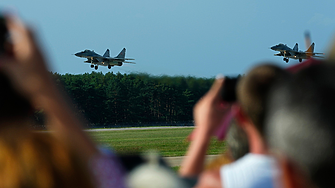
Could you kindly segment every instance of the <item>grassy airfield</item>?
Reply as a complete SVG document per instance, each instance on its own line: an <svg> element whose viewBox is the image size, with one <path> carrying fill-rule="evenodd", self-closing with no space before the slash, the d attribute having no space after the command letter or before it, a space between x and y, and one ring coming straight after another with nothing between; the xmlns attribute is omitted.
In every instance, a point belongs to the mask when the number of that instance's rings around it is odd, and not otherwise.
<svg viewBox="0 0 335 188"><path fill-rule="evenodd" d="M159 151L162 156L167 157L180 156L184 156L188 147L189 143L185 138L190 134L193 129L191 128L181 128L175 129L159 129L137 130L129 130L109 131L91 132L89 133L96 142L104 146L112 147L117 153L139 153L144 152L150 150L154 150ZM225 148L224 142L219 142L215 139L212 139L208 154L211 155L219 154L223 152Z"/></svg>

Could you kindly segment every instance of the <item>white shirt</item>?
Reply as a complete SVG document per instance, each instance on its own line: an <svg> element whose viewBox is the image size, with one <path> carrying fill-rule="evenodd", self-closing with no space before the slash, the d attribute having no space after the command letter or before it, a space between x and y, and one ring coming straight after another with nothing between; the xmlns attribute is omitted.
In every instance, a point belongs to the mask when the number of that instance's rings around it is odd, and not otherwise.
<svg viewBox="0 0 335 188"><path fill-rule="evenodd" d="M271 188L278 187L278 178L280 174L275 159L270 156L266 155L256 154L249 153L244 156L238 160L230 164L222 166L220 169L220 173L222 184L224 188Z"/></svg>

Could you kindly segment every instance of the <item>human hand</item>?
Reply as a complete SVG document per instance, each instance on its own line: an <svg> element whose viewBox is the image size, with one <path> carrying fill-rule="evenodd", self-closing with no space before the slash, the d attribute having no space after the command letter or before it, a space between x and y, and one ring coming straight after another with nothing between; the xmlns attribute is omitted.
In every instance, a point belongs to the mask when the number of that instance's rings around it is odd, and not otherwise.
<svg viewBox="0 0 335 188"><path fill-rule="evenodd" d="M20 21L17 17L10 15L6 15L6 23L10 34L11 44L10 54L5 54L0 57L0 70L4 72L10 79L14 87L27 98L32 99L43 92L45 92L52 82L51 76L47 70L46 63L45 59L38 45L34 36L33 32Z"/></svg>
<svg viewBox="0 0 335 188"><path fill-rule="evenodd" d="M195 137L199 134L203 134L208 137L212 135L218 128L222 122L224 118L226 113L231 109L232 104L224 102L222 99L221 93L223 88L224 82L224 78L217 78L213 84L211 88L197 103L194 108L193 113L195 123L196 127L196 135L192 135Z"/></svg>

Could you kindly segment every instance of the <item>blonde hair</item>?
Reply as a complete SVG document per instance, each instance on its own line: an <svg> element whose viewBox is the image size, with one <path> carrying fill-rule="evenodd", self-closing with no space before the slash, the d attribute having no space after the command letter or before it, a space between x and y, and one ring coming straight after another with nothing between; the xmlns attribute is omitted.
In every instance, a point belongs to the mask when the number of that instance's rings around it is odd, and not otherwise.
<svg viewBox="0 0 335 188"><path fill-rule="evenodd" d="M0 136L0 187L23 188L29 187L40 188L53 188L60 187L64 188L77 187L81 187L88 188L93 187L92 181L92 176L90 176L86 163L71 149L48 133L37 133L22 129L7 129L1 131Z"/></svg>

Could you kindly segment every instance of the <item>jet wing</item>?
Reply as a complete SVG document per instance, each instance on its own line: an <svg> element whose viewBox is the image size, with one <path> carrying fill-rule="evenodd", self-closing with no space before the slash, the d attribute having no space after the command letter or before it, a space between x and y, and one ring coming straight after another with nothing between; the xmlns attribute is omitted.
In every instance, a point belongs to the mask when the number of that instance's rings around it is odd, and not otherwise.
<svg viewBox="0 0 335 188"><path fill-rule="evenodd" d="M324 53L316 53L306 52L306 54L311 54L315 55L320 54L324 55Z"/></svg>
<svg viewBox="0 0 335 188"><path fill-rule="evenodd" d="M115 59L115 61L119 59L108 57L102 57L101 60L104 61L114 61Z"/></svg>
<svg viewBox="0 0 335 188"><path fill-rule="evenodd" d="M299 51L295 51L294 54L296 55L307 54L305 52Z"/></svg>
<svg viewBox="0 0 335 188"><path fill-rule="evenodd" d="M102 61L120 61L125 62L125 60L134 60L136 59L128 58L114 58L108 57L110 58L105 57L103 57L99 59L102 59Z"/></svg>
<svg viewBox="0 0 335 188"><path fill-rule="evenodd" d="M135 62L124 61L124 63L126 63L137 64Z"/></svg>
<svg viewBox="0 0 335 188"><path fill-rule="evenodd" d="M324 58L324 56L319 56L313 55L313 57Z"/></svg>
<svg viewBox="0 0 335 188"><path fill-rule="evenodd" d="M321 58L325 56L317 56L320 55L325 55L325 53L318 53L310 52L306 52L304 53L308 56L317 57L321 57Z"/></svg>
<svg viewBox="0 0 335 188"><path fill-rule="evenodd" d="M127 60L136 60L132 58L108 58L111 60L118 60L122 61Z"/></svg>

